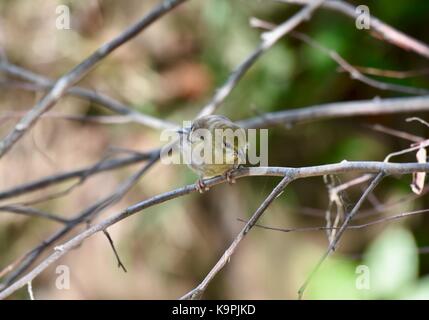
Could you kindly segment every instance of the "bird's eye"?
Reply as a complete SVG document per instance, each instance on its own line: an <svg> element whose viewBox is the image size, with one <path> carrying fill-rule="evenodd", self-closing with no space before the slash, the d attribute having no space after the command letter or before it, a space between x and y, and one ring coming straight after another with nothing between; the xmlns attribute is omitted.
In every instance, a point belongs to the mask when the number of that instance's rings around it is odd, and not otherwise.
<svg viewBox="0 0 429 320"><path fill-rule="evenodd" d="M203 142L205 139L204 135L203 134L201 137L200 135L200 138Z"/></svg>

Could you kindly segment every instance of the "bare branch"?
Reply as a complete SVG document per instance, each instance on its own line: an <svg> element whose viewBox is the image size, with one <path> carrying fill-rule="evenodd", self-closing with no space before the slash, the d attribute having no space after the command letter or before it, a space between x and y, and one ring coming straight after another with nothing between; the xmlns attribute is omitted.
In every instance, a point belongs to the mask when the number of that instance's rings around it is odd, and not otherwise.
<svg viewBox="0 0 429 320"><path fill-rule="evenodd" d="M110 195L98 201L94 204L85 209L74 217L68 224L45 240L39 245L25 254L24 256L18 259L18 262L12 264L7 267L9 273L14 270L14 272L10 274L8 278L0 284L0 291L11 283L24 272L25 272L30 265L48 248L71 231L78 225L84 222L87 222L94 218L104 209L118 202L128 191L132 187L137 183L141 176L155 164L158 159L158 156L153 158L138 171L127 179ZM5 271L1 271L0 274L4 275Z"/></svg>
<svg viewBox="0 0 429 320"><path fill-rule="evenodd" d="M428 213L429 209L421 209L423 210L418 210L399 214L378 219L367 223L347 226L346 230L357 230L383 223L395 221L404 218L421 214ZM273 231L277 231L286 233L295 232L307 232L316 231L335 230L339 230L341 227L333 227L319 226L313 227L291 228L283 228L263 225L259 224L255 224L254 226L259 228ZM237 220L244 223L248 222L247 220L238 218Z"/></svg>
<svg viewBox="0 0 429 320"><path fill-rule="evenodd" d="M429 127L429 123L426 121L418 117L409 117L411 118L407 118L406 121L408 122L415 121L419 122L427 127Z"/></svg>
<svg viewBox="0 0 429 320"><path fill-rule="evenodd" d="M144 17L138 22L130 27L117 37L111 41L103 45L86 59L67 73L57 80L55 84L49 92L21 119L15 127L0 143L0 158L4 156L9 149L35 124L41 115L53 107L56 103L66 92L66 90L72 86L81 79L100 61L113 51L126 42L134 37L140 32L150 25L159 18L186 0L166 0L153 9Z"/></svg>
<svg viewBox="0 0 429 320"><path fill-rule="evenodd" d="M176 124L141 113L132 108L104 94L80 87L71 87L65 92L74 96L79 97L100 105L115 113L123 115L125 119L137 123L156 129L169 129L177 127ZM0 81L0 85L7 86L32 91L44 91L50 89L55 85L55 81L49 79L18 66L7 63L0 63L0 69L10 75L21 78L32 83L7 80Z"/></svg>
<svg viewBox="0 0 429 320"><path fill-rule="evenodd" d="M22 194L44 188L72 179L77 178L81 179L86 178L90 175L131 165L149 159L155 155L155 153L143 153L141 154L135 154L118 159L113 159L100 162L85 168L56 174L31 182L6 190L0 192L0 200L18 196Z"/></svg>
<svg viewBox="0 0 429 320"><path fill-rule="evenodd" d="M108 232L106 228L105 230L103 230L104 235L105 235L108 240L111 247L117 260L118 267L122 269L125 272L127 272L127 270L125 266L122 262L116 249L113 241L109 233Z"/></svg>
<svg viewBox="0 0 429 320"><path fill-rule="evenodd" d="M399 79L403 79L420 76L427 75L429 74L429 68L420 69L414 70L398 71L400 70L390 70L382 69L371 67L358 66L354 65L353 68L354 68L360 72L365 74L383 77L394 78ZM341 68L338 70L341 72L347 71Z"/></svg>
<svg viewBox="0 0 429 320"><path fill-rule="evenodd" d="M410 134L406 132L390 128L387 127L379 124L375 124L377 125L368 125L368 127L376 131L378 131L393 136L407 140L415 142L422 142L424 139L421 137Z"/></svg>
<svg viewBox="0 0 429 320"><path fill-rule="evenodd" d="M214 113L219 106L220 106L236 85L241 78L260 56L272 47L277 41L288 33L305 20L309 19L311 15L325 0L314 0L293 16L277 27L273 30L262 35L262 39L260 44L232 73L226 82L218 90L210 102L206 105L204 107L198 115L197 118Z"/></svg>
<svg viewBox="0 0 429 320"><path fill-rule="evenodd" d="M291 125L307 121L312 121L337 118L358 116L365 115L376 115L400 113L408 113L429 111L429 95L424 96L400 98L389 98L383 99L377 98L370 100L363 100L344 102L337 102L296 109L268 113L252 118L237 122L242 126L248 128L261 128L269 126L282 125Z"/></svg>
<svg viewBox="0 0 429 320"><path fill-rule="evenodd" d="M247 176L275 176L288 177L288 180L282 179L283 183L302 178L349 172L361 172L380 173L373 182L373 187L367 188L367 193L371 191L383 176L393 174L397 175L404 174L409 174L415 172L429 172L429 163L398 163L376 162L350 162L344 161L340 163L300 168L276 167L267 167L241 168L235 171L231 177L236 179ZM4 299L33 279L49 266L60 258L72 249L78 246L85 240L93 235L126 218L149 207L159 204L184 195L197 191L197 187L194 183L174 190L157 195L131 206L120 212L87 229L56 248L55 252L49 256L27 274L15 282L5 287L0 293L0 299ZM218 176L204 181L204 184L210 187L225 182L225 176ZM364 199L361 199L346 219L347 224L357 211ZM342 233L343 231L337 233L337 239ZM336 244L338 241L333 241L332 245ZM261 214L265 209L261 208ZM341 230L344 228L344 223Z"/></svg>
<svg viewBox="0 0 429 320"><path fill-rule="evenodd" d="M381 90L385 90L418 95L428 94L429 90L422 88L417 88L384 82L373 79L363 74L357 69L343 58L339 53L322 45L307 35L299 32L295 31L291 32L291 36L302 41L324 53L337 63L342 69L350 74L351 78L357 80L370 86ZM254 27L262 28L271 30L276 27L276 26L268 22L252 17L250 20L250 24Z"/></svg>
<svg viewBox="0 0 429 320"><path fill-rule="evenodd" d="M4 206L0 206L0 211L9 212L30 216L43 218L57 222L62 223L66 223L70 222L70 220L45 212L41 210L29 207L18 205L6 205Z"/></svg>
<svg viewBox="0 0 429 320"><path fill-rule="evenodd" d="M291 176L286 175L257 209L250 219L245 225L228 248L227 248L222 256L200 284L196 288L184 295L181 299L198 299L202 296L206 289L209 284L213 279L229 261L241 241L247 234L256 223L269 206L283 191L286 187L293 179Z"/></svg>
<svg viewBox="0 0 429 320"><path fill-rule="evenodd" d="M336 62L341 67L350 74L351 78L357 80L377 89L384 90L393 91L403 93L419 95L427 95L429 92L427 89L410 87L396 84L388 83L376 80L366 76L360 72L355 68L348 62L337 52L331 49L326 48L307 35L298 32L294 32L292 36L301 40L313 47L323 52Z"/></svg>
<svg viewBox="0 0 429 320"><path fill-rule="evenodd" d="M429 59L429 46L422 42L413 38L410 36L388 25L373 15L371 15L371 19L369 19L370 27L370 31L374 31L378 34L378 38L386 41L405 50L412 51L424 57ZM325 2L322 7L339 12L348 16L355 20L359 14L354 6L340 0L331 0ZM305 5L312 2L309 0L274 0L279 2L303 5Z"/></svg>
<svg viewBox="0 0 429 320"><path fill-rule="evenodd" d="M349 225L354 216L356 215L363 203L369 195L381 181L385 177L386 173L384 171L380 171L376 177L373 180L370 185L365 191L360 198L351 211L346 217L340 228L330 243L326 252L319 261L307 279L298 291L299 299L302 299L305 290L312 278L326 259L336 248L338 244L341 237Z"/></svg>

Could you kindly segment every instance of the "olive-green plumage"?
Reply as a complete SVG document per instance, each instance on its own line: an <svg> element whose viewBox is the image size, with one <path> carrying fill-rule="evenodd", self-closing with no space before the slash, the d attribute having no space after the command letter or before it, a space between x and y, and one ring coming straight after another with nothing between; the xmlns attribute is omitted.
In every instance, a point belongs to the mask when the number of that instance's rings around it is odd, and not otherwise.
<svg viewBox="0 0 429 320"><path fill-rule="evenodd" d="M187 163L189 167L199 174L200 179L212 177L220 175L227 174L238 167L241 164L245 163L247 146L245 132L242 128L224 116L214 115L210 115L196 119L193 123L191 127L184 131L185 135L182 147L182 151L187 159ZM190 153L193 156L189 157ZM194 156L199 155L200 157Z"/></svg>

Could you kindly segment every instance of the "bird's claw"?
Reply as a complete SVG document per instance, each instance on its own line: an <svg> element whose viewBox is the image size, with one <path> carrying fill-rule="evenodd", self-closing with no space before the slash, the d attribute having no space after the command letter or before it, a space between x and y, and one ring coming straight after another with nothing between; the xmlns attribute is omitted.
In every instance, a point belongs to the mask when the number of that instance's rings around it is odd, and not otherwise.
<svg viewBox="0 0 429 320"><path fill-rule="evenodd" d="M229 184L235 184L236 180L235 179L232 175L233 174L233 170L230 170L226 172L225 175L226 179Z"/></svg>
<svg viewBox="0 0 429 320"><path fill-rule="evenodd" d="M204 182L202 179L198 179L196 183L196 188L200 194L201 193L202 193L209 190L209 188Z"/></svg>

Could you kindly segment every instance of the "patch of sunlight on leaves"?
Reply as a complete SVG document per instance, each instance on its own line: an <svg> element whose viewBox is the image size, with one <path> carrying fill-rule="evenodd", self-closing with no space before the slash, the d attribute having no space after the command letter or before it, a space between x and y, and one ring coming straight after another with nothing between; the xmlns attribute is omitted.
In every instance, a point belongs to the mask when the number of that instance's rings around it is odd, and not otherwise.
<svg viewBox="0 0 429 320"><path fill-rule="evenodd" d="M417 278L418 270L418 250L414 239L411 233L406 229L399 227L394 227L386 230L374 241L366 252L364 258L364 264L368 266L370 271L370 280L371 288L370 292L373 298L391 298L398 297Z"/></svg>
<svg viewBox="0 0 429 320"><path fill-rule="evenodd" d="M325 261L322 265L319 270L314 276L309 285L304 296L307 299L364 299L366 291L356 289L356 264L351 261L340 259L336 257Z"/></svg>

